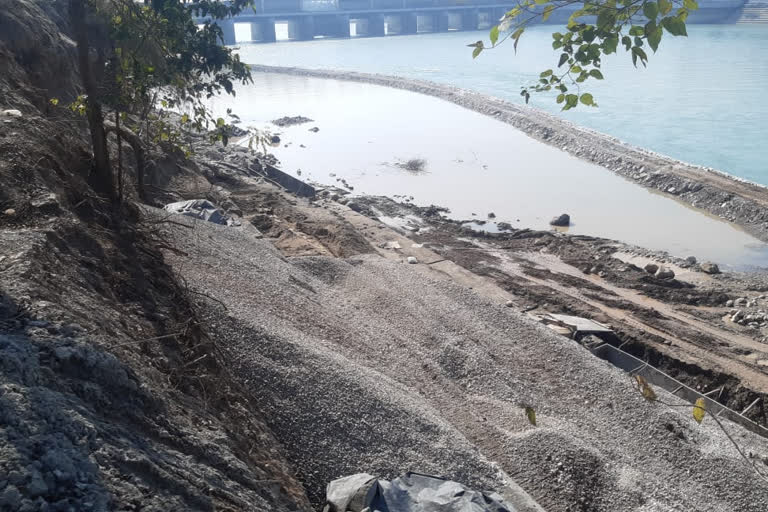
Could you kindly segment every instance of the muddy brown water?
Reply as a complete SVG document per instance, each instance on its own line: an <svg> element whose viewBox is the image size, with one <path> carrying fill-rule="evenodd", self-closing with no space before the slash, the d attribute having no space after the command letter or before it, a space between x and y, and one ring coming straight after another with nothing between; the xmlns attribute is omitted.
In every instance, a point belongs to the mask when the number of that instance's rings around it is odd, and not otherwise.
<svg viewBox="0 0 768 512"><path fill-rule="evenodd" d="M450 208L452 217L486 219L489 213L516 227L547 229L550 218L568 212L573 222L568 232L615 239L681 257L694 256L732 268L768 267L768 246L733 225L673 199L638 186L604 169L540 142L503 123L436 98L374 85L277 74L255 73L253 84L239 89L235 99L218 100L213 106L222 114L230 107L242 118L242 126L269 130L282 136L281 146L270 149L282 162L282 169L303 179L338 185L342 178L360 194L413 197L415 204L436 204ZM283 128L268 123L285 115L310 117L315 122ZM425 172L411 173L396 164L416 157L426 160Z"/></svg>

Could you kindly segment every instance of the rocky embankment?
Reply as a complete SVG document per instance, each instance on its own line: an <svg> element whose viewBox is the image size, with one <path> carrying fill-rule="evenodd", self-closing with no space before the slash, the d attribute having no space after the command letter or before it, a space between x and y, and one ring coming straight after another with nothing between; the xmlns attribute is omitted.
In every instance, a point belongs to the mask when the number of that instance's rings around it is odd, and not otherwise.
<svg viewBox="0 0 768 512"><path fill-rule="evenodd" d="M384 75L344 71L322 70L255 65L251 68L256 72L279 73L368 83L407 90L440 98L477 112L490 116L515 127L536 139L561 149L577 157L604 167L644 187L658 191L737 224L762 241L768 241L768 189L764 187L709 168L692 165L651 151L636 147L609 136L581 127L557 117L536 109L511 103L498 98L455 87L427 81Z"/></svg>

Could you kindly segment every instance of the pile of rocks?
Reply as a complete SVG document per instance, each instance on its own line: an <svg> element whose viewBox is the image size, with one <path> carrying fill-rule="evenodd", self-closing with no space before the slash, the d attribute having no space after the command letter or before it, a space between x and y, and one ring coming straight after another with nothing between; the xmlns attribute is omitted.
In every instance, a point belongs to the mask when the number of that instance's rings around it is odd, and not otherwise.
<svg viewBox="0 0 768 512"><path fill-rule="evenodd" d="M734 300L728 300L724 306L732 308L729 312L731 322L751 327L756 329L768 327L768 312L764 309L760 307L759 301L768 298L765 294L758 297L752 298L741 297Z"/></svg>

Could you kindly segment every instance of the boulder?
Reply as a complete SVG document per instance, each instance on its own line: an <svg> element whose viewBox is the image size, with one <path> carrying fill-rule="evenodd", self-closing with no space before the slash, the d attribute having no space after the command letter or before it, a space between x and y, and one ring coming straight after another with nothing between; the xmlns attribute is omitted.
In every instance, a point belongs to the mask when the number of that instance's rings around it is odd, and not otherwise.
<svg viewBox="0 0 768 512"><path fill-rule="evenodd" d="M555 226L562 227L566 227L570 225L570 216L564 213L559 216L554 218L550 221L550 225Z"/></svg>
<svg viewBox="0 0 768 512"><path fill-rule="evenodd" d="M406 261L410 264L418 264L418 259L412 256L408 256Z"/></svg>
<svg viewBox="0 0 768 512"><path fill-rule="evenodd" d="M497 222L497 227L499 231L509 231L513 230L513 228L511 224L506 222Z"/></svg>
<svg viewBox="0 0 768 512"><path fill-rule="evenodd" d="M709 274L718 274L721 272L718 265L714 263L710 262L705 262L700 265L701 270L706 273Z"/></svg>
<svg viewBox="0 0 768 512"><path fill-rule="evenodd" d="M658 279L666 279L664 280L674 279L675 275L674 271L666 267L662 266L657 271L655 275Z"/></svg>
<svg viewBox="0 0 768 512"><path fill-rule="evenodd" d="M652 263L648 263L644 268L645 271L650 274L654 274L659 270L659 266L656 264Z"/></svg>

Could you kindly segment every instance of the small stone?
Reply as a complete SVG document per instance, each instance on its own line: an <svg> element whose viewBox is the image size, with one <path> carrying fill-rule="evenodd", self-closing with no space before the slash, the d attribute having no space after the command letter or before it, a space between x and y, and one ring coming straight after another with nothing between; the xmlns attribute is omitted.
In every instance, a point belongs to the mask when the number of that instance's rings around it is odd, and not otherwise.
<svg viewBox="0 0 768 512"><path fill-rule="evenodd" d="M650 274L654 274L659 270L659 266L656 264L652 263L648 263L644 268L645 271Z"/></svg>
<svg viewBox="0 0 768 512"><path fill-rule="evenodd" d="M729 308L734 306L734 301L732 300L728 300L725 305L726 307L730 307Z"/></svg>
<svg viewBox="0 0 768 512"><path fill-rule="evenodd" d="M731 321L735 323L740 321L743 317L744 316L744 312L740 310L739 310L731 316Z"/></svg>
<svg viewBox="0 0 768 512"><path fill-rule="evenodd" d="M497 217L496 216L495 213L491 212L489 213L488 214L488 218L492 219Z"/></svg>
<svg viewBox="0 0 768 512"><path fill-rule="evenodd" d="M706 273L709 274L717 274L721 273L721 272L718 265L714 263L710 262L705 262L700 265L701 270Z"/></svg>
<svg viewBox="0 0 768 512"><path fill-rule="evenodd" d="M670 279L674 279L675 275L674 271L666 267L662 266L657 271L655 275L658 279L663 279L667 280Z"/></svg>
<svg viewBox="0 0 768 512"><path fill-rule="evenodd" d="M509 300L508 299L505 304L506 307L511 308L515 305L513 301Z"/></svg>
<svg viewBox="0 0 768 512"><path fill-rule="evenodd" d="M26 485L26 491L32 498L48 493L48 486L39 473L36 473L33 477L31 481Z"/></svg>
<svg viewBox="0 0 768 512"><path fill-rule="evenodd" d="M693 265L694 265L698 262L697 261L696 257L692 256L688 256L685 261L690 264Z"/></svg>
<svg viewBox="0 0 768 512"><path fill-rule="evenodd" d="M564 213L559 216L554 218L550 221L550 225L560 227L566 227L570 225L570 216Z"/></svg>
<svg viewBox="0 0 768 512"><path fill-rule="evenodd" d="M745 298L738 298L733 302L734 306L739 307L743 307L747 306L748 302L749 301Z"/></svg>
<svg viewBox="0 0 768 512"><path fill-rule="evenodd" d="M0 508L10 510L16 510L19 508L21 501L21 494L15 485L7 485L0 496Z"/></svg>
<svg viewBox="0 0 768 512"><path fill-rule="evenodd" d="M13 216L16 214L16 210L12 208L10 208L3 211L3 213L4 215L9 216Z"/></svg>
<svg viewBox="0 0 768 512"><path fill-rule="evenodd" d="M406 260L408 264L417 264L419 263L418 259L412 256L408 256Z"/></svg>
<svg viewBox="0 0 768 512"><path fill-rule="evenodd" d="M22 112L16 109L10 109L6 110L2 110L2 116L7 117L15 117L19 118L23 116Z"/></svg>
<svg viewBox="0 0 768 512"><path fill-rule="evenodd" d="M315 133L319 132L319 128L317 127L313 127L309 129L310 132L314 132Z"/></svg>

